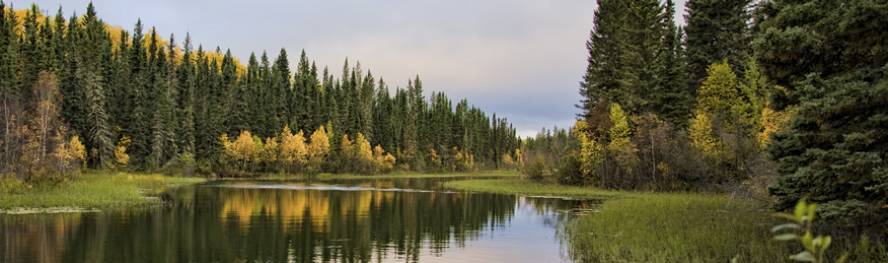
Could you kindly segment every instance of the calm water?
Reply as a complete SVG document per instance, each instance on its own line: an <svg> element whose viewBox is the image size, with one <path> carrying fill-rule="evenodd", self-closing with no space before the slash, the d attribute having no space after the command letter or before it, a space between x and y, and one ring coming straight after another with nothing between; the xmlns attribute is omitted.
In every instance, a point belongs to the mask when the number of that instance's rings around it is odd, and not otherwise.
<svg viewBox="0 0 888 263"><path fill-rule="evenodd" d="M529 198L505 195L452 192L439 188L440 179L399 179L394 180L346 180L315 182L220 182L176 189L163 195L169 205L146 209L96 213L41 215L0 215L0 262L365 262L567 262L556 231L576 210L596 205L594 201Z"/></svg>

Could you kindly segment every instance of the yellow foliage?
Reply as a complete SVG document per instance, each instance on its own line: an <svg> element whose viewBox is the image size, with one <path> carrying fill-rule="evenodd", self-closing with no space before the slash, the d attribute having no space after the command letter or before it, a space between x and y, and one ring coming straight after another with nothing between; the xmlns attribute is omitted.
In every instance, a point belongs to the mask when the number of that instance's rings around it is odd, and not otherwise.
<svg viewBox="0 0 888 263"><path fill-rule="evenodd" d="M72 136L68 143L71 149L71 156L76 160L85 161L86 159L86 148L81 142L78 136L74 135L75 136Z"/></svg>
<svg viewBox="0 0 888 263"><path fill-rule="evenodd" d="M56 147L53 153L54 156L60 164L62 172L64 173L72 162L77 161L78 164L84 164L86 157L86 148L81 142L78 136L74 135L66 142L59 143ZM59 134L60 135L64 134L61 131Z"/></svg>
<svg viewBox="0 0 888 263"><path fill-rule="evenodd" d="M765 148L770 143L771 135L784 129L789 121L796 112L796 108L789 108L783 111L776 111L768 107L766 107L762 110L761 117L762 130L758 134L758 140L760 148Z"/></svg>
<svg viewBox="0 0 888 263"><path fill-rule="evenodd" d="M318 156L325 157L330 151L331 146L329 140L326 130L322 125L318 129L313 132L310 138L309 154L312 156Z"/></svg>
<svg viewBox="0 0 888 263"><path fill-rule="evenodd" d="M355 158L360 161L373 161L373 151L369 142L362 133L357 133L356 137L355 135L354 148Z"/></svg>
<svg viewBox="0 0 888 263"><path fill-rule="evenodd" d="M743 102L740 96L738 78L726 60L721 63L712 64L708 69L708 75L699 90L697 100L697 109L706 112L708 118L712 119L714 118L732 127L742 123L742 112L745 108L747 104Z"/></svg>
<svg viewBox="0 0 888 263"><path fill-rule="evenodd" d="M374 162L374 166L376 171L386 173L391 171L394 167L396 162L395 157L390 154L386 153L383 148L379 145L373 148Z"/></svg>
<svg viewBox="0 0 888 263"><path fill-rule="evenodd" d="M580 147L579 157L581 164L581 173L588 176L592 175L595 170L604 160L604 147L588 134L586 131L588 127L587 123L583 120L578 120L575 125L574 132Z"/></svg>
<svg viewBox="0 0 888 263"><path fill-rule="evenodd" d="M258 137L253 135L248 131L242 131L234 141L230 141L227 135L224 134L220 136L220 139L225 155L232 160L237 162L241 169L247 169L249 164L258 164L262 159L264 152L264 145L262 140Z"/></svg>
<svg viewBox="0 0 888 263"><path fill-rule="evenodd" d="M612 152L612 156L617 160L617 164L625 170L631 171L638 161L637 150L636 146L631 142L630 133L629 121L627 116L620 106L619 104L614 103L610 105L610 112L609 117L612 124L609 130L610 141L607 146L608 151Z"/></svg>
<svg viewBox="0 0 888 263"><path fill-rule="evenodd" d="M285 126L280 135L281 141L280 149L281 159L288 167L304 165L307 160L307 148L302 130L295 134L292 133L289 127Z"/></svg>
<svg viewBox="0 0 888 263"><path fill-rule="evenodd" d="M270 164L275 164L279 159L280 147L282 146L278 142L276 137L269 137L265 139L264 148L262 160Z"/></svg>
<svg viewBox="0 0 888 263"><path fill-rule="evenodd" d="M319 128L314 131L310 137L310 142L307 153L308 155L308 164L309 172L315 172L319 171L331 149L328 135L324 126L320 126Z"/></svg>
<svg viewBox="0 0 888 263"><path fill-rule="evenodd" d="M341 140L340 143L340 148L339 150L342 156L346 159L353 159L354 155L352 143L348 135L346 133Z"/></svg>
<svg viewBox="0 0 888 263"><path fill-rule="evenodd" d="M717 138L713 129L711 120L707 113L702 111L698 110L695 115L690 127L689 136L694 147L695 147L706 155L711 157L718 156L720 152L720 143L718 138Z"/></svg>
<svg viewBox="0 0 888 263"><path fill-rule="evenodd" d="M127 153L127 149L131 143L131 139L127 136L123 136L117 144L114 151L115 159L116 164L120 167L124 167L128 165L130 158Z"/></svg>

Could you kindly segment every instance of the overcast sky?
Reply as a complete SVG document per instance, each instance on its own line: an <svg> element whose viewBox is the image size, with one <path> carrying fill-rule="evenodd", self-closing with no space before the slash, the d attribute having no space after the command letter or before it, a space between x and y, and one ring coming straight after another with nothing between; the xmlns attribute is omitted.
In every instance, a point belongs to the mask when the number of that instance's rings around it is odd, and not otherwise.
<svg viewBox="0 0 888 263"><path fill-rule="evenodd" d="M286 48L294 64L301 48L320 65L327 65L338 75L346 56L353 62L358 60L377 77L381 76L392 86L404 86L407 79L417 74L421 76L426 92L445 91L455 102L463 98L486 111L506 117L515 124L521 136L531 135L543 127L571 125L577 110L574 106L579 101L578 84L585 67L585 43L593 23L595 0L399 0L377 1L355 0L267 0L233 1L203 0L188 1L178 0L116 1L94 1L99 16L108 23L131 29L139 17L148 28L155 26L164 37L173 32L180 41L188 31L194 42L208 49L219 47L230 50L244 62L252 51L267 51L271 57L276 56L280 48ZM74 11L82 15L89 0L39 0L35 1L12 1L16 8L24 8L33 2L52 13L61 5L67 17ZM678 0L680 7L685 0Z"/></svg>

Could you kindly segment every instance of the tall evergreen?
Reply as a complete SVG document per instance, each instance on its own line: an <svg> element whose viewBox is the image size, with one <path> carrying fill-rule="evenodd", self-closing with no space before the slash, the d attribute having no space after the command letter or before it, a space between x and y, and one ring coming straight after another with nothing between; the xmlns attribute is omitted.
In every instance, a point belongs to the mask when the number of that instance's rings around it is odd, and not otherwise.
<svg viewBox="0 0 888 263"><path fill-rule="evenodd" d="M195 151L194 95L195 89L194 80L194 64L192 51L190 34L186 36L183 48L183 54L182 59L179 65L176 69L178 88L176 100L176 111L179 118L179 123L177 133L177 143L182 153L194 155Z"/></svg>
<svg viewBox="0 0 888 263"><path fill-rule="evenodd" d="M612 0L598 0L594 18L594 25L590 35L590 39L585 43L588 52L586 72L580 85L581 104L577 106L581 109L581 117L588 120L593 109L603 100L608 98L620 88L619 77L619 71L623 66L620 58L621 48L620 29L624 19L623 9L620 1Z"/></svg>
<svg viewBox="0 0 888 263"><path fill-rule="evenodd" d="M651 110L661 115L662 118L670 122L673 126L682 127L686 125L689 118L693 102L692 92L688 87L685 72L685 67L682 29L675 24L675 5L673 0L667 0L665 4L661 22L662 26L661 56L657 62L657 73L659 77L656 89L650 93L651 101Z"/></svg>
<svg viewBox="0 0 888 263"><path fill-rule="evenodd" d="M685 29L686 35L688 84L692 87L699 87L706 75L707 68L712 64L727 59L736 73L742 72L743 64L748 61L750 45L750 30L748 26L751 15L749 11L751 0L689 0L686 5L686 14L685 18L687 25Z"/></svg>
<svg viewBox="0 0 888 263"><path fill-rule="evenodd" d="M15 141L14 130L19 118L16 114L22 109L19 106L21 92L19 91L17 70L18 60L18 37L16 36L17 20L15 13L12 8L8 8L2 0L0 0L0 100L2 113L0 116L3 120L2 137L3 146L2 159L0 162L0 170L4 171L11 168L15 160L14 153L15 151L13 141Z"/></svg>
<svg viewBox="0 0 888 263"><path fill-rule="evenodd" d="M883 30L888 23L884 1L819 1L807 2L775 0L764 3L760 10L764 19L759 26L762 33L755 40L755 50L762 67L772 80L786 89L777 90L774 102L777 108L798 107L798 112L785 130L774 135L769 152L778 163L779 181L769 190L780 199L777 207L787 209L803 197L823 205L817 208L827 217L850 219L845 221L858 228L883 222L888 216L885 206L888 191L888 140L884 132L888 124L888 69L888 31Z"/></svg>
<svg viewBox="0 0 888 263"><path fill-rule="evenodd" d="M112 165L114 144L112 140L108 114L106 110L105 89L105 81L102 74L102 62L103 52L110 52L110 41L103 22L99 20L92 4L87 7L87 12L82 20L83 28L78 37L76 58L77 62L76 77L85 95L86 113L86 130L80 132L87 135L86 145L92 150L91 158L94 165L100 168L107 168Z"/></svg>

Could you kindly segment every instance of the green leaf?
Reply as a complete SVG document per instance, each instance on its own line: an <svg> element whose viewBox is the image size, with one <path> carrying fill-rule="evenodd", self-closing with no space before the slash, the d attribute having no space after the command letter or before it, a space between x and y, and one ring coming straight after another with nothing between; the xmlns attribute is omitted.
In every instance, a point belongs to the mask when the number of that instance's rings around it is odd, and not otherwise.
<svg viewBox="0 0 888 263"><path fill-rule="evenodd" d="M806 213L807 205L805 199L801 199L797 204L794 209L794 216L797 220L801 221Z"/></svg>
<svg viewBox="0 0 888 263"><path fill-rule="evenodd" d="M795 230L800 229L800 226L798 224L792 223L786 223L773 227L771 230L772 233L775 233L784 230L788 229L792 229Z"/></svg>
<svg viewBox="0 0 888 263"><path fill-rule="evenodd" d="M813 242L813 236L810 232L806 232L801 238L800 241L807 251L816 251Z"/></svg>
<svg viewBox="0 0 888 263"><path fill-rule="evenodd" d="M831 244L831 237L829 236L824 236L820 237L823 241L822 240L821 248L822 250L826 250Z"/></svg>
<svg viewBox="0 0 888 263"><path fill-rule="evenodd" d="M795 222L801 223L794 215L786 213L776 213L775 215L776 217L786 219Z"/></svg>
<svg viewBox="0 0 888 263"><path fill-rule="evenodd" d="M809 205L806 212L807 212L807 220L810 222L814 220L816 212L816 209L817 205L813 203Z"/></svg>
<svg viewBox="0 0 888 263"><path fill-rule="evenodd" d="M790 259L797 261L806 262L815 262L816 260L814 256L809 252L808 251L804 251L794 255L790 256Z"/></svg>
<svg viewBox="0 0 888 263"><path fill-rule="evenodd" d="M786 233L788 234L783 234L775 236L774 239L780 241L787 241L794 240L798 239L798 236L796 234L792 233Z"/></svg>

